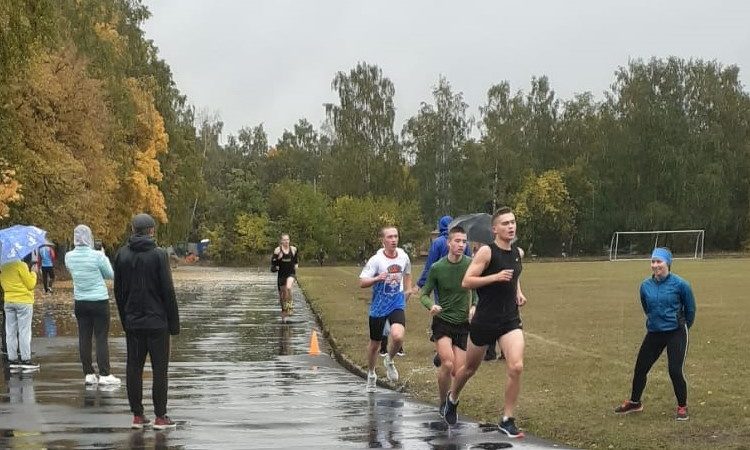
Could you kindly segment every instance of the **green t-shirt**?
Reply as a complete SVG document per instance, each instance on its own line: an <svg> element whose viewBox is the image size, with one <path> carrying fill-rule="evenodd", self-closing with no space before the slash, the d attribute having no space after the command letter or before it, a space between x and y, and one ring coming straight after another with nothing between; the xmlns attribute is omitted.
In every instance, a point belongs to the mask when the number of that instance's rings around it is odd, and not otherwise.
<svg viewBox="0 0 750 450"><path fill-rule="evenodd" d="M430 296L433 290L437 291L442 312L437 317L454 324L467 323L470 304L476 304L477 300L476 293L472 290L462 288L461 283L471 261L470 257L463 255L458 263L451 263L446 256L442 258L432 265L428 274L426 282L421 291L420 301L427 309L431 309L434 303Z"/></svg>

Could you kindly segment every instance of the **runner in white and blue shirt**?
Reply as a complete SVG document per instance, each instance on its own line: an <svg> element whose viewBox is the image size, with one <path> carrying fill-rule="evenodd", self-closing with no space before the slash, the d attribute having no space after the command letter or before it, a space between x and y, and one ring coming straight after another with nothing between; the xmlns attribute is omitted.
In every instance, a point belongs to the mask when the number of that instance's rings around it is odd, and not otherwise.
<svg viewBox="0 0 750 450"><path fill-rule="evenodd" d="M369 391L374 391L377 381L375 367L381 340L383 339L383 328L386 321L390 321L390 345L388 353L384 359L388 379L394 382L398 380L398 373L393 362L396 353L402 344L405 332L405 308L406 296L410 295L415 292L412 283L410 259L404 250L398 247L398 231L394 226L381 229L380 235L383 246L377 253L368 260L360 275L360 287L365 288L372 288L372 298L369 311L369 319L370 341L367 352L368 366L368 375L367 386Z"/></svg>

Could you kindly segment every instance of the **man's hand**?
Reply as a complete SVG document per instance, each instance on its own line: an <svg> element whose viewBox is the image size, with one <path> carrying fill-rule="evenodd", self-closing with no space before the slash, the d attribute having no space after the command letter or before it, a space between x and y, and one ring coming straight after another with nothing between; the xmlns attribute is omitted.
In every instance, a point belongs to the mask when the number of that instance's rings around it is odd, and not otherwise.
<svg viewBox="0 0 750 450"><path fill-rule="evenodd" d="M505 269L495 274L495 282L508 282L512 280L514 271L513 269Z"/></svg>
<svg viewBox="0 0 750 450"><path fill-rule="evenodd" d="M516 302L518 306L523 306L527 301L526 297L521 293L518 293L517 297Z"/></svg>
<svg viewBox="0 0 750 450"><path fill-rule="evenodd" d="M471 321L474 315L476 310L476 306L474 305L472 305L469 310L469 313L468 320Z"/></svg>
<svg viewBox="0 0 750 450"><path fill-rule="evenodd" d="M429 311L432 316L436 316L437 315L442 311L442 307L438 305L433 305Z"/></svg>

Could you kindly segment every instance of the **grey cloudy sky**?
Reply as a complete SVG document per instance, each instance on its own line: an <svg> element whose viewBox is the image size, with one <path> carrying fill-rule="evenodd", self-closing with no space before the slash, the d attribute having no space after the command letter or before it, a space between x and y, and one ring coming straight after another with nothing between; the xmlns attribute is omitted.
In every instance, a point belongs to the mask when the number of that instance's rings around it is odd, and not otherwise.
<svg viewBox="0 0 750 450"><path fill-rule="evenodd" d="M224 134L235 134L239 128L263 123L272 144L302 116L318 127L324 118L323 103L337 101L330 85L336 71L347 71L361 61L379 65L396 86L397 132L423 101L431 102L431 90L440 75L446 76L456 91L462 91L473 115L478 117L478 107L484 103L489 86L506 79L514 90L527 90L531 76L547 75L559 98L570 98L574 93L591 91L600 99L613 80L613 72L630 59L671 56L708 59L739 66L745 88L750 80L750 1L745 0L527 1L418 1L396 0L365 2L351 0L317 1L144 0L153 15L145 25L146 37L153 40L172 70L178 87L196 108L218 113L225 124Z"/></svg>

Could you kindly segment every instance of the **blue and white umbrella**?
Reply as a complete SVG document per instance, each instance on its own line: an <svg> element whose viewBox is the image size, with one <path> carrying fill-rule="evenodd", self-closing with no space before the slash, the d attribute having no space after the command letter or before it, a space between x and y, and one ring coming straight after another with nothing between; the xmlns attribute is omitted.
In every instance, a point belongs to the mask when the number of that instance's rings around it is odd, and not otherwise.
<svg viewBox="0 0 750 450"><path fill-rule="evenodd" d="M16 260L22 259L31 253L39 247L45 244L47 232L37 227L33 226L14 225L10 227L0 230L0 265Z"/></svg>

